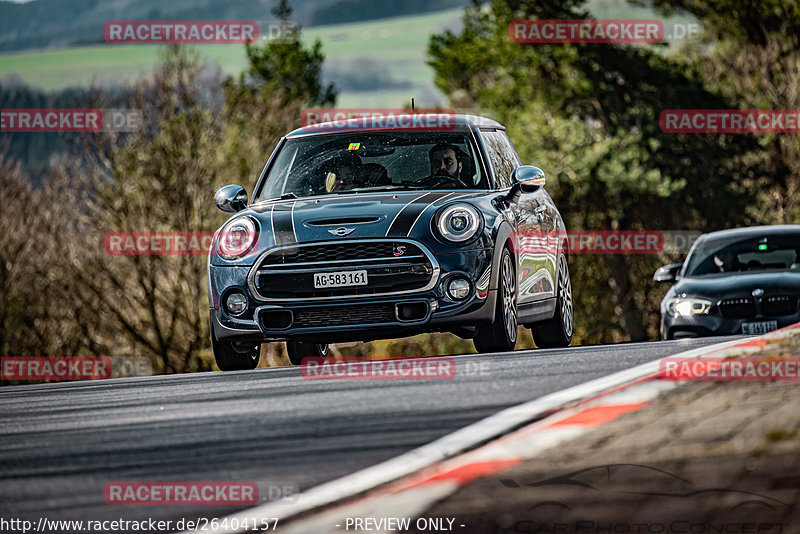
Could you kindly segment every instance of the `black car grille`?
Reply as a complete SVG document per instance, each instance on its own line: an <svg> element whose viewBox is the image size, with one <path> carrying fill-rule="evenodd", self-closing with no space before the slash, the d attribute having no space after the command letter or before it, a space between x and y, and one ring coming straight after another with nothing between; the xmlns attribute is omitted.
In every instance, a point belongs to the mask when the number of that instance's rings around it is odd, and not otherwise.
<svg viewBox="0 0 800 534"><path fill-rule="evenodd" d="M380 303L355 306L342 306L313 308L315 307L293 309L294 321L292 325L295 328L341 326L388 323L396 322L395 307L393 303Z"/></svg>
<svg viewBox="0 0 800 534"><path fill-rule="evenodd" d="M262 263L262 266L273 265L290 265L300 263L323 263L333 260L358 260L388 257L393 257L397 246L409 246L404 243L385 241L370 242L342 243L316 245L309 245L286 248L267 256ZM417 254L423 253L417 247ZM408 251L405 255L410 255L412 251Z"/></svg>
<svg viewBox="0 0 800 534"><path fill-rule="evenodd" d="M756 313L754 300L751 298L731 298L720 301L719 308L722 315L726 318L734 318L741 319L753 317Z"/></svg>
<svg viewBox="0 0 800 534"><path fill-rule="evenodd" d="M798 300L797 297L788 295L784 295L780 296L773 296L762 298L760 305L761 305L761 314L767 316L776 316L789 315L794 314L797 309Z"/></svg>
<svg viewBox="0 0 800 534"><path fill-rule="evenodd" d="M256 270L254 284L259 295L266 300L285 300L377 295L419 290L429 286L435 273L434 264L419 246L409 242L390 240L343 242L321 244L299 245L276 250L264 257ZM366 270L368 285L317 289L314 286L314 273L351 271Z"/></svg>
<svg viewBox="0 0 800 534"><path fill-rule="evenodd" d="M780 316L793 314L797 311L798 305L798 297L790 295L781 295L777 296L770 296L759 299L757 309L755 300L751 298L731 298L720 301L719 306L720 311L724 318L739 319L745 319L752 318L758 315L767 316Z"/></svg>

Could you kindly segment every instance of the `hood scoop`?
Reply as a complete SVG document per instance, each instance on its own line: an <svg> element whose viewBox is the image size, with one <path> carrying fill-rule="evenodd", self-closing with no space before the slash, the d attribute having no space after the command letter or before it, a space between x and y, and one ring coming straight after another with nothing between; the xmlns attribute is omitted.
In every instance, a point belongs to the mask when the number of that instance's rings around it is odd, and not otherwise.
<svg viewBox="0 0 800 534"><path fill-rule="evenodd" d="M385 214L384 216L358 217L350 217L330 218L310 220L303 223L306 226L314 227L340 225L365 224L376 223L386 218Z"/></svg>

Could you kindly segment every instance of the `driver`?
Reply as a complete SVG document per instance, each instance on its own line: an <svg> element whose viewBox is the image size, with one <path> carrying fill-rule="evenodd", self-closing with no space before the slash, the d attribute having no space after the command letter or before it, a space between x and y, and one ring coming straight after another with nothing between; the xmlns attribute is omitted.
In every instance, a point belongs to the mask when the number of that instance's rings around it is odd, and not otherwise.
<svg viewBox="0 0 800 534"><path fill-rule="evenodd" d="M463 152L455 145L447 143L440 143L433 146L429 152L429 157L431 169L431 178L439 177L448 178L457 183L464 184L461 180L461 174L463 167Z"/></svg>

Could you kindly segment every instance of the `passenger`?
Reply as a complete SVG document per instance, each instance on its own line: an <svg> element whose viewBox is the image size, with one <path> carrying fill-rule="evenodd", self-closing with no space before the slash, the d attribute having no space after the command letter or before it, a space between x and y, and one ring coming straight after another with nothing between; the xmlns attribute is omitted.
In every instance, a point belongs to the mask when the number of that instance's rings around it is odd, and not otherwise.
<svg viewBox="0 0 800 534"><path fill-rule="evenodd" d="M713 259L714 263L720 272L734 272L743 270L743 265L739 262L736 254L731 250L726 248L716 253Z"/></svg>
<svg viewBox="0 0 800 534"><path fill-rule="evenodd" d="M350 153L345 153L334 158L325 165L325 187L327 192L336 192L347 191L362 185L361 181L363 173L361 160L357 155Z"/></svg>

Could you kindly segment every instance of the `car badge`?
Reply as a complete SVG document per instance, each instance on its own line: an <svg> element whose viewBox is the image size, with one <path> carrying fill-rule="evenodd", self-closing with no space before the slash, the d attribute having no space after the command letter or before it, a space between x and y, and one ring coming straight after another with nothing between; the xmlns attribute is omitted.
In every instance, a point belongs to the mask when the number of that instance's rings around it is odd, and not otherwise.
<svg viewBox="0 0 800 534"><path fill-rule="evenodd" d="M401 256L404 254L406 247L403 245L395 245L393 255L396 256Z"/></svg>
<svg viewBox="0 0 800 534"><path fill-rule="evenodd" d="M336 236L341 237L347 236L355 230L355 228L348 228L343 226L341 227L328 229L328 232Z"/></svg>
<svg viewBox="0 0 800 534"><path fill-rule="evenodd" d="M764 290L760 288L759 288L752 290L752 296L756 297L760 297L764 294Z"/></svg>

